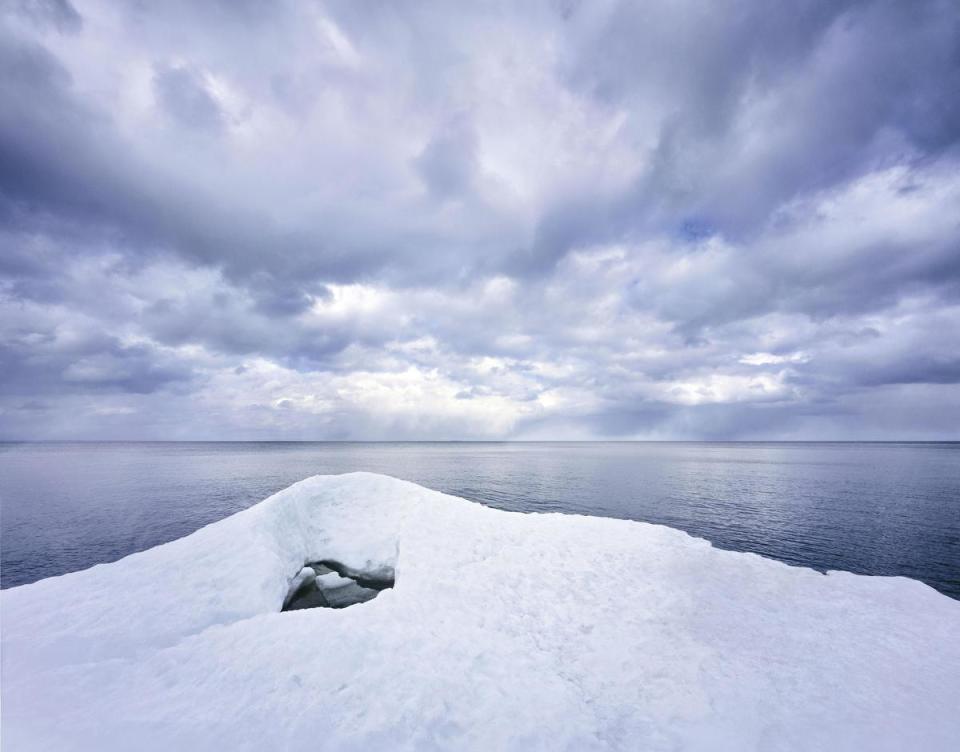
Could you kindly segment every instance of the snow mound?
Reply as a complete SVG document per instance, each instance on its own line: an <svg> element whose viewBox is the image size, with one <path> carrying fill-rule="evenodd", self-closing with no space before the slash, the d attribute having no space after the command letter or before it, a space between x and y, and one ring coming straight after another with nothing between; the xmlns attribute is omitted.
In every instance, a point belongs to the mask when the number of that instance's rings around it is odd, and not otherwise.
<svg viewBox="0 0 960 752"><path fill-rule="evenodd" d="M383 476L355 474L306 479L249 509L176 541L110 564L1 592L3 750L269 750L273 749L656 750L955 750L960 740L960 604L911 579L816 573L752 555L723 551L670 528L620 520L553 514L520 514L498 511ZM376 584L377 598L346 608L282 609L295 589L308 580L328 593ZM330 588L346 577L356 584Z"/></svg>

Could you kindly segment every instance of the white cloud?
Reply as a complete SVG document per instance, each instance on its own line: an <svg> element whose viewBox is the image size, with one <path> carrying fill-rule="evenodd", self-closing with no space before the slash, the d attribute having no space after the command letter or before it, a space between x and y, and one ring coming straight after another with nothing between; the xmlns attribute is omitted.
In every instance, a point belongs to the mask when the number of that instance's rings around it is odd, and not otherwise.
<svg viewBox="0 0 960 752"><path fill-rule="evenodd" d="M748 365L759 366L792 363L804 363L809 361L809 357L806 353L800 352L779 355L771 353L759 352L740 357L738 362Z"/></svg>

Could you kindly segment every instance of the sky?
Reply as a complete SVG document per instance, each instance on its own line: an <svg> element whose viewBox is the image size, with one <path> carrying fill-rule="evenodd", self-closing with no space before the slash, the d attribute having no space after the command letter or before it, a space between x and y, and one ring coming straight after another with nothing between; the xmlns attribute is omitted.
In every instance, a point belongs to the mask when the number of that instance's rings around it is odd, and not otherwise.
<svg viewBox="0 0 960 752"><path fill-rule="evenodd" d="M960 439L960 5L953 0L707 0L471 2L9 0L0 14L0 439L225 440Z"/></svg>

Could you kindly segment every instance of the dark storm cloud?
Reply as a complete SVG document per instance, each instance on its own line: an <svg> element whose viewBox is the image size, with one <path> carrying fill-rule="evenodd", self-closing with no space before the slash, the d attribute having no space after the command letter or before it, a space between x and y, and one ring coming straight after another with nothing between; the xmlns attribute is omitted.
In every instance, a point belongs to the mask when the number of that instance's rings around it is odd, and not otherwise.
<svg viewBox="0 0 960 752"><path fill-rule="evenodd" d="M312 245L312 241L275 227L269 218L241 206L227 207L214 193L192 186L188 176L169 177L142 163L117 136L108 113L98 112L78 100L68 71L44 47L7 36L0 44L0 90L4 101L17 104L0 110L0 214L12 225L28 231L64 230L83 237L111 230L127 253L137 254L173 251L193 259L244 273L260 270L260 250L267 248L296 255ZM218 121L213 106L187 71L160 69L156 84L171 115L190 127L214 127ZM291 275L295 261L277 263L275 271Z"/></svg>
<svg viewBox="0 0 960 752"><path fill-rule="evenodd" d="M526 255L532 270L581 245L687 224L695 217L719 232L738 234L758 229L778 203L803 191L828 186L891 154L875 141L882 135L917 158L954 146L960 133L960 97L942 95L960 88L956 24L943 23L951 9L942 3L842 5L823 1L789 14L766 4L707 4L683 24L670 9L616 4L604 15L584 6L570 15L557 32L568 41L561 65L573 86L609 106L653 111L656 144L648 164L627 191L605 196L597 185L544 207L529 254L520 248L500 260L512 271ZM136 246L161 246L242 275L265 270L297 281L307 274L340 277L391 267L429 238L396 217L375 217L393 237L359 228L295 227L279 223L259 206L230 201L191 183L189 175L167 176L140 162L113 130L109 115L79 104L68 73L42 47L12 40L4 65L10 100L30 105L10 110L3 135L8 200L25 199L38 214L70 212L117 227ZM414 164L438 199L470 189L478 137L460 112L434 130ZM155 62L153 84L160 109L187 129L218 130L225 116L197 65ZM415 12L385 41L388 58L399 33L435 32L436 25L452 21ZM452 266L489 266L489 259L473 255L487 249L466 238L444 238L461 257ZM445 78L425 72L415 91L432 100ZM428 64L430 50L401 49L400 55L419 68ZM764 134L754 133L744 117L755 109ZM241 46L255 29L243 26L232 31ZM427 271L437 260L419 258L416 265ZM443 58L453 56L438 42Z"/></svg>
<svg viewBox="0 0 960 752"><path fill-rule="evenodd" d="M125 253L136 254L176 253L196 262L222 268L241 284L275 285L282 291L302 285L316 288L316 279L347 279L384 269L399 278L429 278L472 262L452 255L464 241L445 228L424 226L424 218L366 203L350 195L337 196L331 205L317 207L310 217L280 222L276 215L318 184L337 185L342 176L325 172L300 174L296 184L257 201L250 197L262 192L256 172L243 176L248 185L235 186L221 179L217 144L197 146L200 160L212 160L213 178L202 182L188 170L173 172L160 160L147 160L118 129L110 110L96 108L78 94L71 72L43 45L5 29L0 51L0 86L5 101L18 103L0 116L0 212L9 222L28 230L44 231L68 224L71 232L93 234L110 232L120 240ZM223 127L225 116L210 91L209 79L198 66L155 62L151 82L159 115L191 132L201 131L213 135ZM469 128L453 121L436 133L420 154L421 173L432 189L447 193L468 188L469 181ZM240 25L238 45L245 45L258 28ZM368 171L377 165L343 164L344 170ZM179 150L189 145L184 140L161 148ZM297 290L293 296L301 300L308 290ZM476 252L479 240L465 242ZM285 151L284 160L299 160Z"/></svg>
<svg viewBox="0 0 960 752"><path fill-rule="evenodd" d="M0 429L48 435L65 429L60 414L81 409L69 433L135 433L139 421L176 437L204 431L308 437L624 436L729 438L895 433L892 414L910 435L945 434L930 400L960 420L960 406L942 395L957 383L960 319L960 8L949 0L827 2L619 2L372 6L353 3L119 3L50 1L11 4L0 21L0 311L4 321ZM903 408L883 413L892 398Z"/></svg>
<svg viewBox="0 0 960 752"><path fill-rule="evenodd" d="M286 310L279 321L273 316L263 314L260 306L250 304L244 297L215 292L210 298L164 298L149 306L142 314L143 327L160 342L171 345L198 343L216 351L238 355L260 354L270 356L295 368L315 368L328 362L330 357L340 352L354 340L348 327L308 328L286 320Z"/></svg>
<svg viewBox="0 0 960 752"><path fill-rule="evenodd" d="M663 108L648 168L640 173L630 190L609 197L581 196L547 213L539 225L535 257L548 264L571 247L698 223L728 237L746 237L763 227L780 203L834 185L873 168L903 161L912 164L956 148L960 140L960 50L957 6L949 2L883 3L823 1L785 8L773 4L736 2L691 4L691 16L679 24L675 6L623 3L597 21L590 19L589 3L578 10L589 19L567 52L564 68L573 86L611 106L642 113L652 99Z"/></svg>
<svg viewBox="0 0 960 752"><path fill-rule="evenodd" d="M9 395L33 395L117 391L138 394L149 394L175 383L188 381L191 377L189 369L169 358L165 358L150 345L123 345L114 338L93 336L72 342L61 342L54 332L25 332L20 334L7 332L9 339L0 349L0 367L3 371L5 393Z"/></svg>

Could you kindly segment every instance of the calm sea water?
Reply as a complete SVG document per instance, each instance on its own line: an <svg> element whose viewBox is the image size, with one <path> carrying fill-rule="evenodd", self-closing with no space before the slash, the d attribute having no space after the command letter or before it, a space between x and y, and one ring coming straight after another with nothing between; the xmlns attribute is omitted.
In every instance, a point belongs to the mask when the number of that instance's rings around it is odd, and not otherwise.
<svg viewBox="0 0 960 752"><path fill-rule="evenodd" d="M719 547L762 554L791 564L877 575L902 575L921 580L951 596L960 599L960 444L952 443L68 443L0 445L0 531L2 535L2 587L9 587L111 561L181 536L242 509L309 475L363 470L388 474L502 509L529 512L557 511L633 519L665 524L708 539Z"/></svg>

